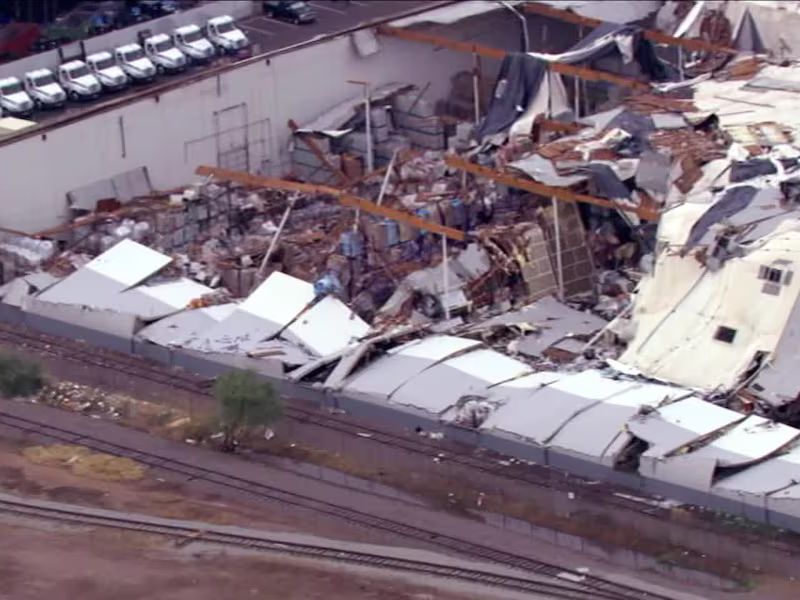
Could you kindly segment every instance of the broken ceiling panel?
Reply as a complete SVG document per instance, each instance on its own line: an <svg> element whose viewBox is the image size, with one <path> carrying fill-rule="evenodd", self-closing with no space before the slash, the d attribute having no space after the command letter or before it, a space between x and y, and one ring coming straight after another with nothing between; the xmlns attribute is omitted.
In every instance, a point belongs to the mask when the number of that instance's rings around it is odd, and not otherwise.
<svg viewBox="0 0 800 600"><path fill-rule="evenodd" d="M230 303L214 306L183 311L176 314L159 320L149 325L138 332L138 337L159 345L167 347L172 346L181 346L189 339L198 336L202 331L210 329L213 325L228 317L236 308L236 304Z"/></svg>
<svg viewBox="0 0 800 600"><path fill-rule="evenodd" d="M726 474L713 486L713 491L718 494L734 498L738 500L763 506L767 495L771 493L797 484L800 467L800 449L796 446L789 451L730 474Z"/></svg>
<svg viewBox="0 0 800 600"><path fill-rule="evenodd" d="M626 438L625 425L629 419L638 413L642 407L655 407L680 397L688 396L690 392L684 389L656 384L636 383L631 387L627 387L581 412L568 421L548 443L551 447L555 447L600 461L605 458L611 464L616 457L617 441L620 437Z"/></svg>
<svg viewBox="0 0 800 600"><path fill-rule="evenodd" d="M781 449L794 440L800 435L800 431L756 415L751 415L721 436L694 451L692 455L703 458L713 458L719 467L738 467L762 460Z"/></svg>
<svg viewBox="0 0 800 600"><path fill-rule="evenodd" d="M547 385L534 388L528 395L516 394L488 418L482 428L503 431L534 442L541 445L549 445L551 439L576 416L604 399L634 387L635 383L628 381L619 381L608 377L599 371L589 370L578 374L565 376Z"/></svg>
<svg viewBox="0 0 800 600"><path fill-rule="evenodd" d="M409 380L397 389L390 397L390 402L414 407L439 415L457 404L462 397L470 395L487 395L486 388L499 383L521 377L530 372L530 368L525 364L488 349L478 349L432 366Z"/></svg>
<svg viewBox="0 0 800 600"><path fill-rule="evenodd" d="M339 300L332 297L325 297L312 307L299 315L293 323L284 331L283 336L318 356L325 356L341 350L353 344L367 335L371 327L354 313L349 307Z"/></svg>
<svg viewBox="0 0 800 600"><path fill-rule="evenodd" d="M404 383L435 364L457 354L483 345L478 341L450 336L430 336L422 339L413 341L388 351L386 355L353 374L343 386L343 391L381 398L387 398Z"/></svg>
<svg viewBox="0 0 800 600"><path fill-rule="evenodd" d="M627 424L629 431L638 438L648 443L649 448L642 456L642 475L650 474L653 461L667 460L670 454L710 434L743 420L746 416L695 397L689 397L656 409L632 417Z"/></svg>

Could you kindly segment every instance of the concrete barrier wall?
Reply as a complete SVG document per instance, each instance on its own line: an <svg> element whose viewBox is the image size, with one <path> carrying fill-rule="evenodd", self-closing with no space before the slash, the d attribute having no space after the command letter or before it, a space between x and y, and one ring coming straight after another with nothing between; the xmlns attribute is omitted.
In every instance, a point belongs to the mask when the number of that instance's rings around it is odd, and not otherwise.
<svg viewBox="0 0 800 600"><path fill-rule="evenodd" d="M262 372L260 376L274 385L284 396L327 409L340 409L359 419L375 422L388 429L405 430L421 427L424 431L442 431L448 439L485 448L509 456L564 470L584 478L611 482L625 487L636 493L659 496L702 507L800 533L800 518L791 511L789 506L783 511L738 500L643 477L637 474L611 470L605 465L530 444L500 434L470 431L460 427L440 422L435 416L389 404L383 404L336 394L327 394L320 389L308 385L292 383L276 375ZM131 338L125 338L51 318L23 312L19 309L0 303L0 321L27 327L40 332L67 338L85 340L88 344L124 353L133 354L208 377L214 377L238 368L249 368L253 359L231 356L210 356L180 349L163 348Z"/></svg>
<svg viewBox="0 0 800 600"><path fill-rule="evenodd" d="M136 25L65 45L59 49L54 49L0 65L0 78L11 76L22 77L25 73L38 68L54 69L62 62L62 56L70 58L99 51L112 49L125 44L137 41L138 32L148 30L154 33L171 33L175 28L192 23L202 26L211 18L227 14L237 19L246 18L253 13L256 3L251 0L232 0L212 2L169 16L165 16Z"/></svg>

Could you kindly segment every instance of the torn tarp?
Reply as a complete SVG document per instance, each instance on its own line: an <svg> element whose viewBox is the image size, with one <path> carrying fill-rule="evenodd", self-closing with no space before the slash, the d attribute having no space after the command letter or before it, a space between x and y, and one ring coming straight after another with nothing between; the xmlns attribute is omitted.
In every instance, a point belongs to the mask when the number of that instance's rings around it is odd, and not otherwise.
<svg viewBox="0 0 800 600"><path fill-rule="evenodd" d="M639 64L641 71L649 76L652 80L661 81L667 79L667 73L663 64L656 55L651 43L642 36L638 27L630 25L625 25L605 22L592 30L587 36L565 52L560 54L528 53L533 57L549 62L576 63L599 60L615 53L619 54L623 63L627 64L635 60Z"/></svg>
<svg viewBox="0 0 800 600"><path fill-rule="evenodd" d="M525 111L537 94L546 70L546 65L542 61L522 53L509 53L503 60L497 79L487 115L481 123L477 132L479 138L507 130Z"/></svg>
<svg viewBox="0 0 800 600"><path fill-rule="evenodd" d="M732 216L748 207L759 189L752 186L738 186L728 188L720 199L707 210L693 225L683 250L685 253L695 246L712 226Z"/></svg>

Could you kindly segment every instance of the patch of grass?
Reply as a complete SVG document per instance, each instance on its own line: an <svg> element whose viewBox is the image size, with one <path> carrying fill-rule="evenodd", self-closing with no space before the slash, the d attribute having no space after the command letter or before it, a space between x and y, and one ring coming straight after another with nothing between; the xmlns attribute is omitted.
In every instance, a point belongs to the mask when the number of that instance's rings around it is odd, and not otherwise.
<svg viewBox="0 0 800 600"><path fill-rule="evenodd" d="M127 457L119 457L101 453L93 453L86 447L61 444L57 444L49 446L32 446L25 449L21 454L33 463L48 466L54 466L67 467L76 475L109 481L135 481L141 479L145 472L145 467Z"/></svg>

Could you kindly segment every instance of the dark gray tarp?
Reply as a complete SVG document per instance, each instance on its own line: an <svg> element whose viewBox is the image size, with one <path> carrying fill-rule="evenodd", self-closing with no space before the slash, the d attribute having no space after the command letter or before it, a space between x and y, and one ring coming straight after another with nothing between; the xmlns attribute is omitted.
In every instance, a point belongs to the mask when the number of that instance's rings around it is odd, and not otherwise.
<svg viewBox="0 0 800 600"><path fill-rule="evenodd" d="M704 213L693 226L683 250L685 252L691 250L705 235L712 226L734 215L748 207L758 191L758 188L751 186L738 186L727 189L721 198Z"/></svg>
<svg viewBox="0 0 800 600"><path fill-rule="evenodd" d="M594 195L611 200L616 200L629 199L631 196L631 192L627 186L621 181L611 167L605 164L597 163L592 163L579 168L578 171L590 175L590 183Z"/></svg>
<svg viewBox="0 0 800 600"><path fill-rule="evenodd" d="M494 91L487 114L477 131L478 139L507 130L527 108L530 102L537 94L548 65L546 61L524 53L509 53L504 58L495 84ZM623 25L604 22L561 56L560 61L570 63L589 63L611 55L620 55L614 37L632 35L634 59L638 62L643 73L655 80L662 80L666 78L666 71L662 62L657 58L651 44L641 34L640 28L630 25ZM605 37L608 41L588 53L580 52ZM654 129L652 119L648 119L650 130Z"/></svg>
<svg viewBox="0 0 800 600"><path fill-rule="evenodd" d="M625 140L615 148L616 152L623 157L638 157L646 150L650 148L648 138L650 133L656 130L653 120L650 116L638 114L628 110L624 110L613 118L606 127L606 130L611 130L617 128L624 130L631 135L631 138Z"/></svg>
<svg viewBox="0 0 800 600"><path fill-rule="evenodd" d="M730 173L730 182L736 183L748 180L753 178L777 173L777 168L775 164L772 160L760 158L754 158L743 161L737 161L732 163ZM798 158L789 158L787 159L777 159L785 171L792 171L798 166Z"/></svg>
<svg viewBox="0 0 800 600"><path fill-rule="evenodd" d="M657 56L655 50L650 42L644 38L639 27L633 25L604 22L595 28L584 38L569 50L570 52L586 48L604 36L609 36L610 41L587 58L583 58L579 60L564 62L590 62L620 53L613 38L617 36L632 36L634 59L639 65L643 73L647 75L653 80L662 81L667 79L667 71L664 64Z"/></svg>
<svg viewBox="0 0 800 600"><path fill-rule="evenodd" d="M735 183L745 181L757 177L776 173L777 169L771 160L763 159L750 159L743 161L736 161L731 164L730 175L729 179L731 183Z"/></svg>
<svg viewBox="0 0 800 600"><path fill-rule="evenodd" d="M487 115L481 123L477 133L478 139L506 130L524 113L531 101L537 94L547 67L545 62L523 53L509 53L503 60L497 79Z"/></svg>
<svg viewBox="0 0 800 600"><path fill-rule="evenodd" d="M641 154L640 159L635 176L636 186L639 188L658 195L665 195L669 190L669 180L672 164L671 158L667 155L652 151L646 151Z"/></svg>
<svg viewBox="0 0 800 600"><path fill-rule="evenodd" d="M643 115L629 110L624 110L613 117L606 127L606 130L617 128L623 129L634 136L646 137L650 133L657 130L651 117L647 115Z"/></svg>

